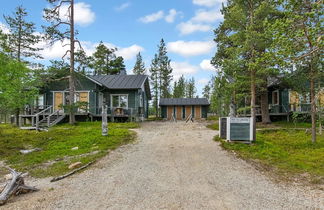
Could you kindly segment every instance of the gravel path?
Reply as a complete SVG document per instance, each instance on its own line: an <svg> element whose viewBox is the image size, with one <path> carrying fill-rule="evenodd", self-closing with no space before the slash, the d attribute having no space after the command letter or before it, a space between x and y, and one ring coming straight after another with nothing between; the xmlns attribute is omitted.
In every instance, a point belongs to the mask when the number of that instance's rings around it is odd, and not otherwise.
<svg viewBox="0 0 324 210"><path fill-rule="evenodd" d="M319 209L324 208L324 196L323 191L315 191L305 187L289 186L280 186L274 183L246 162L236 158L222 149L212 138L218 132L207 129L203 123L192 123L150 122L142 124L142 128L138 129L138 141L134 144L124 146L111 153L89 169L84 172L55 183L49 183L49 179L33 180L27 184L37 185L42 191L17 197L2 208L11 209L156 209Z"/></svg>

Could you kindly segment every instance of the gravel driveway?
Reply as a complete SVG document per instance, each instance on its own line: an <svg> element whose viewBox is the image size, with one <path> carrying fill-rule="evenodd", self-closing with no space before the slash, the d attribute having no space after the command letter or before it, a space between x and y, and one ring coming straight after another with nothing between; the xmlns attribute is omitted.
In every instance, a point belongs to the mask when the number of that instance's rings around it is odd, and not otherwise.
<svg viewBox="0 0 324 210"><path fill-rule="evenodd" d="M164 122L146 122L138 131L138 141L134 144L124 146L111 153L83 173L75 175L55 183L49 183L49 179L31 180L28 184L36 185L42 191L17 197L2 208L11 209L305 209L324 208L324 196L323 191L316 191L304 187L279 185L273 182L247 163L222 150L212 139L217 132L206 128L204 123Z"/></svg>

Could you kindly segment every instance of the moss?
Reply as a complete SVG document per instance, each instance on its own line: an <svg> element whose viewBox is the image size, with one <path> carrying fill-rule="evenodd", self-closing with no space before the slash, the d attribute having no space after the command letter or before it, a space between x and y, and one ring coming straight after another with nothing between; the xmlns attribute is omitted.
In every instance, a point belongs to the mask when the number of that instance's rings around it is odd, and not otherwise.
<svg viewBox="0 0 324 210"><path fill-rule="evenodd" d="M112 150L135 139L135 133L129 130L131 128L136 128L140 125L136 123L109 123L109 136L101 136L101 122L83 122L74 126L66 124L53 127L48 132L28 131L19 129L10 125L0 125L1 132L0 133L0 158L4 160L7 164L16 169L23 172L28 172L35 177L43 177L59 175L68 171L67 167L70 163L79 161L86 164L107 154L108 150ZM22 149L30 149L33 148L39 148L42 150L23 155L18 151ZM78 150L70 150L74 147L78 147Z"/></svg>
<svg viewBox="0 0 324 210"><path fill-rule="evenodd" d="M257 133L257 141L252 144L238 144L228 143L224 141L221 141L221 145L225 150L235 151L238 155L244 159L256 160L268 168L272 168L280 174L286 174L295 175L308 174L314 180L323 180L324 174L324 135L318 137L317 143L313 144L311 142L311 136L302 130L288 129L283 129L279 130L265 130Z"/></svg>

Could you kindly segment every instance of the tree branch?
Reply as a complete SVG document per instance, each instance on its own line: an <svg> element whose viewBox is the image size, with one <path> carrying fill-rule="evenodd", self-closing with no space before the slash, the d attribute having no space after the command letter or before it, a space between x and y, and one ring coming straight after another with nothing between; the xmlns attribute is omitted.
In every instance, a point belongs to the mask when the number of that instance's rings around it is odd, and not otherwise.
<svg viewBox="0 0 324 210"><path fill-rule="evenodd" d="M58 6L57 4L56 8L55 6L52 11L54 12L58 11L56 10L59 9L62 5L64 3L71 3L71 1L69 0L64 0L60 2Z"/></svg>
<svg viewBox="0 0 324 210"><path fill-rule="evenodd" d="M71 52L70 50L67 50L63 56L62 59L63 61L66 55L67 56L68 53L72 53Z"/></svg>
<svg viewBox="0 0 324 210"><path fill-rule="evenodd" d="M70 26L71 24L67 22L61 21L51 27L55 28L62 24L65 24Z"/></svg>
<svg viewBox="0 0 324 210"><path fill-rule="evenodd" d="M84 51L84 50L79 40L74 40L75 43L78 43L79 46L82 51Z"/></svg>

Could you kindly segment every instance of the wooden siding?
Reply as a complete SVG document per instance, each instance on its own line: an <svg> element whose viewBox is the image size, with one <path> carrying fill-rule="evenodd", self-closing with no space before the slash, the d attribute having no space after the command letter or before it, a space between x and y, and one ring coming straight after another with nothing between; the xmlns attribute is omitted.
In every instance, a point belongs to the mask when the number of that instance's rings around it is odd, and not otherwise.
<svg viewBox="0 0 324 210"><path fill-rule="evenodd" d="M167 109L167 119L170 120L172 119L172 115L174 110L174 107L172 106L168 106Z"/></svg>
<svg viewBox="0 0 324 210"><path fill-rule="evenodd" d="M55 103L54 106L54 110L60 110L63 108L60 108L60 105L63 105L63 93L61 92L55 92L54 95L54 99Z"/></svg>
<svg viewBox="0 0 324 210"><path fill-rule="evenodd" d="M195 119L201 119L201 106L195 106Z"/></svg>
<svg viewBox="0 0 324 210"><path fill-rule="evenodd" d="M186 112L185 118L187 119L191 113L191 108L192 110L191 106L186 106L185 111L186 109L185 113Z"/></svg>
<svg viewBox="0 0 324 210"><path fill-rule="evenodd" d="M177 120L181 120L182 118L182 106L177 106L176 109L176 118Z"/></svg>

